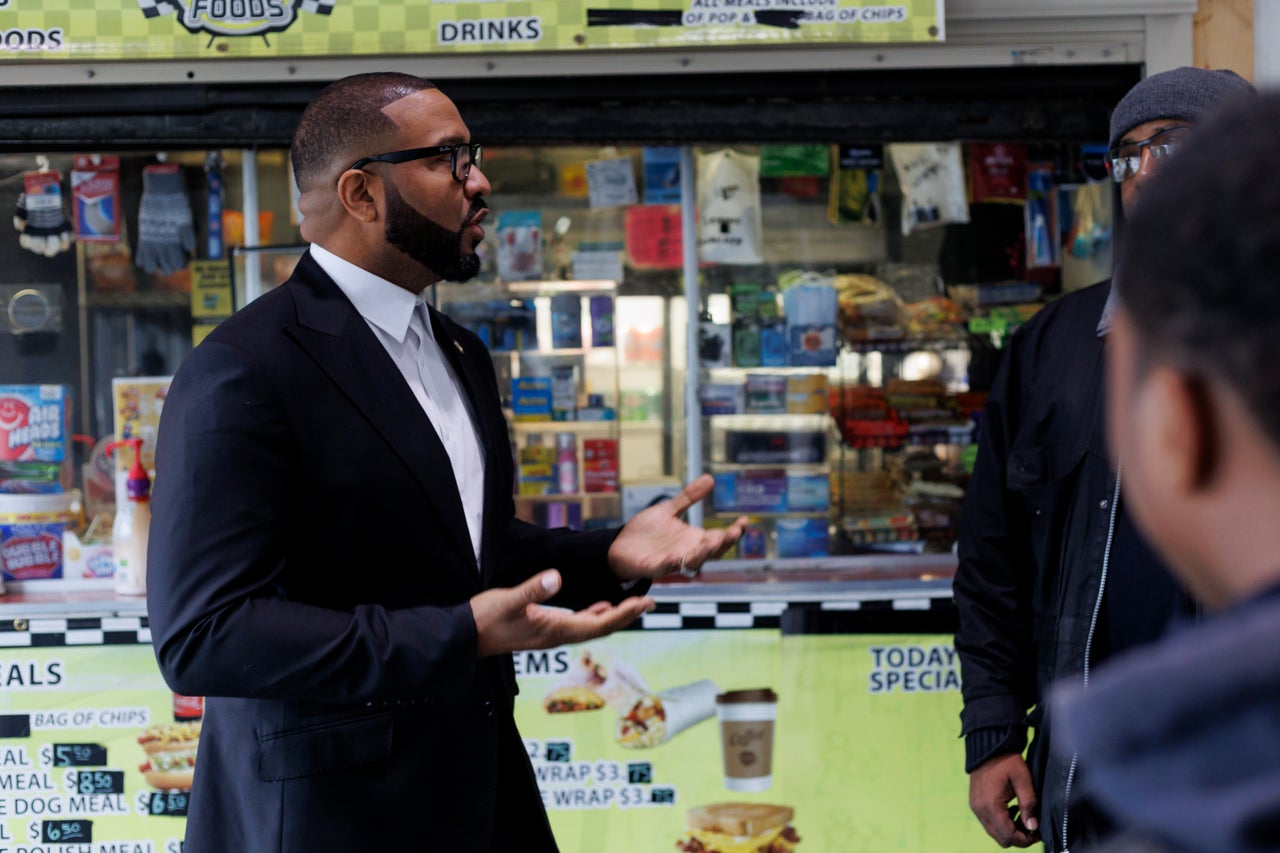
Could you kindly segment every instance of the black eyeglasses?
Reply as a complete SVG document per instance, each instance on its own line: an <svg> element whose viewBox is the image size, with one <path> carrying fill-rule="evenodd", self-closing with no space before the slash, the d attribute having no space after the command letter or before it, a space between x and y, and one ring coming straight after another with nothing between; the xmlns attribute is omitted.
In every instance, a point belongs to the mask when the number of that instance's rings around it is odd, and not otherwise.
<svg viewBox="0 0 1280 853"><path fill-rule="evenodd" d="M451 172L454 179L463 184L469 176L472 166L480 166L482 161L483 145L475 143L457 143L459 144L415 148L361 158L351 165L348 170L361 169L367 164L373 162L383 162L395 164L447 154L451 157Z"/></svg>
<svg viewBox="0 0 1280 853"><path fill-rule="evenodd" d="M1173 155L1184 142L1187 134L1191 128L1184 126L1178 126L1160 131L1147 139L1133 143L1123 144L1107 152L1105 159L1107 169L1115 183L1119 184L1136 174L1141 165L1142 149L1147 148L1156 160Z"/></svg>

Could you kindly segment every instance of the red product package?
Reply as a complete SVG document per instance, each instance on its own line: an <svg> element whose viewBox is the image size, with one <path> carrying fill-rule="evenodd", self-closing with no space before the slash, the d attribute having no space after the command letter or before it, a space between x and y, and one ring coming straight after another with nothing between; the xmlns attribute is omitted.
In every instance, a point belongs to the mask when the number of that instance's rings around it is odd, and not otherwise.
<svg viewBox="0 0 1280 853"><path fill-rule="evenodd" d="M977 203L994 201L1023 202L1026 198L1027 154L1026 145L1015 143L975 143L967 144L970 193L970 203Z"/></svg>
<svg viewBox="0 0 1280 853"><path fill-rule="evenodd" d="M583 478L584 492L590 493L607 492L617 492L619 488L619 474L618 443L617 439L585 439L583 443Z"/></svg>

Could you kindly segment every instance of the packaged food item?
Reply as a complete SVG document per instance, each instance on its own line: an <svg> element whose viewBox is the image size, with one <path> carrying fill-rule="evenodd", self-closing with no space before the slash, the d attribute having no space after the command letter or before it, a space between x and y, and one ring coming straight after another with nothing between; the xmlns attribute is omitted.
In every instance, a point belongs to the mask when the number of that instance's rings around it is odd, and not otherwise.
<svg viewBox="0 0 1280 853"><path fill-rule="evenodd" d="M619 488L619 456L617 439L606 438L602 439L583 439L583 491L589 493L610 493L617 492Z"/></svg>

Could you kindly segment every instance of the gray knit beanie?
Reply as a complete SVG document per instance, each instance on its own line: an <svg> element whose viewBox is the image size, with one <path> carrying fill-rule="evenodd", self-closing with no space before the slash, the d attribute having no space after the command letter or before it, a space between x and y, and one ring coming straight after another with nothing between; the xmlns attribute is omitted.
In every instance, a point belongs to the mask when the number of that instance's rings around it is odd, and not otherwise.
<svg viewBox="0 0 1280 853"><path fill-rule="evenodd" d="M1141 124L1160 119L1176 119L1192 122L1198 121L1217 107L1236 97L1257 94L1254 86L1231 70L1210 70L1185 66L1153 75L1139 82L1121 99L1111 115L1109 147L1115 147L1124 134Z"/></svg>

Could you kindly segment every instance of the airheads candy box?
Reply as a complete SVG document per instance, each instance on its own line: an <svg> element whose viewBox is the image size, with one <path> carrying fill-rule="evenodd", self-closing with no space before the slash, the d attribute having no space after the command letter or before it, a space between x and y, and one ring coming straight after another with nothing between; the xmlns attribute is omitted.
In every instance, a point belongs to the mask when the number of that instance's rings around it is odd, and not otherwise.
<svg viewBox="0 0 1280 853"><path fill-rule="evenodd" d="M61 462L67 457L68 427L67 388L60 385L0 385L0 460L9 461Z"/></svg>

